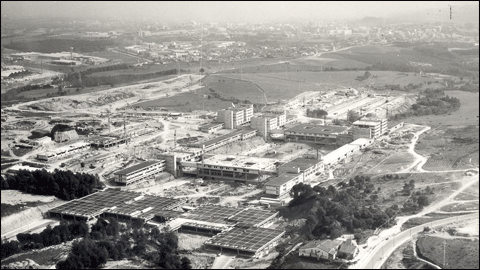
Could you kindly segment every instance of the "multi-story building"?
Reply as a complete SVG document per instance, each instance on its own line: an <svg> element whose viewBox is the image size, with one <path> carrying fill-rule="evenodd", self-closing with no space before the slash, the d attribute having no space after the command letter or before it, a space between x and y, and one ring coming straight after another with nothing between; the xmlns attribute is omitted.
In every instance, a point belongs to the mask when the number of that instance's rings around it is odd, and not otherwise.
<svg viewBox="0 0 480 270"><path fill-rule="evenodd" d="M243 105L239 107L231 107L227 109L221 110L217 112L217 121L220 122L225 123L225 129L234 129L244 124L249 122L253 115L253 105Z"/></svg>
<svg viewBox="0 0 480 270"><path fill-rule="evenodd" d="M387 121L386 119L374 119L370 120L360 120L353 123L353 127L351 131L354 140L361 138L365 138L369 139L372 138L376 138L388 132Z"/></svg>
<svg viewBox="0 0 480 270"><path fill-rule="evenodd" d="M285 113L280 115L269 115L255 116L251 118L251 127L258 130L259 134L266 139L268 134L273 130L285 125L286 121L286 117Z"/></svg>
<svg viewBox="0 0 480 270"><path fill-rule="evenodd" d="M154 175L164 171L166 162L163 160L152 160L150 161L146 161L142 163L135 165L129 167L121 170L119 170L113 173L114 175L115 182L126 186L132 183L143 180Z"/></svg>

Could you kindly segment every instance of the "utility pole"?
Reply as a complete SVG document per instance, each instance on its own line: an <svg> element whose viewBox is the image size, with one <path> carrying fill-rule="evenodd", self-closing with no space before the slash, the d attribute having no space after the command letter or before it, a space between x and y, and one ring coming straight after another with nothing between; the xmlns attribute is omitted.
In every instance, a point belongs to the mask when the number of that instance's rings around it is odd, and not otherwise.
<svg viewBox="0 0 480 270"><path fill-rule="evenodd" d="M176 128L174 131L174 149L176 149Z"/></svg>
<svg viewBox="0 0 480 270"><path fill-rule="evenodd" d="M443 258L443 267L445 267L446 263L445 259L446 255L446 242L444 239L443 243L444 247Z"/></svg>

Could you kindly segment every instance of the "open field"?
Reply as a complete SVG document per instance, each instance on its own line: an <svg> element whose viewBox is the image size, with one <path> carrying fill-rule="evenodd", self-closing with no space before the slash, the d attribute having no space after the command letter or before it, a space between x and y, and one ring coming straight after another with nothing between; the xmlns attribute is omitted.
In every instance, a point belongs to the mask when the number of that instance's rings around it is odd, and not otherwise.
<svg viewBox="0 0 480 270"><path fill-rule="evenodd" d="M214 111L227 108L231 106L232 101L223 101L216 98L212 98L208 99L203 96L202 92L197 90L197 94L191 92L179 94L174 96L161 98L138 103L134 105L142 108L155 107L162 107L172 111L189 112L196 110L203 110Z"/></svg>
<svg viewBox="0 0 480 270"><path fill-rule="evenodd" d="M237 86L236 84L250 82L247 86L247 92L252 92L255 98L261 98L257 89L264 90L268 101L273 102L292 98L306 91L330 91L330 90L365 87L368 84L374 83L375 86L381 86L387 84L395 84L406 85L410 83L416 84L429 81L431 79L417 76L412 73L402 73L390 71L372 71L371 73L377 77L369 79L363 82L356 80L357 76L363 76L365 71L344 71L322 72L310 72L306 71L298 72L290 72L286 73L285 68L269 73L256 72L239 74L239 73L230 74L228 73L217 74L221 78L211 78L211 84L207 83L209 87L229 95L243 95L237 98L244 99L243 93L238 93L234 90L242 85ZM262 101L249 100L257 104Z"/></svg>
<svg viewBox="0 0 480 270"><path fill-rule="evenodd" d="M461 105L460 109L447 115L434 115L416 116L410 117L404 120L406 122L418 124L422 125L437 126L456 126L475 125L479 125L479 103L478 101L479 97L479 93L474 93L462 91L445 91L445 94L451 97L455 97L460 99Z"/></svg>
<svg viewBox="0 0 480 270"><path fill-rule="evenodd" d="M430 130L420 136L420 138L415 148L416 152L424 156L429 156L429 158L422 168L426 170L440 170L458 169L475 168L479 163L479 158L478 127L472 126L468 126L466 127L450 127L452 128L444 127Z"/></svg>
<svg viewBox="0 0 480 270"><path fill-rule="evenodd" d="M470 202L454 203L447 205L441 208L440 210L446 212L466 211L470 211L477 210L479 209L479 205L478 198L476 202Z"/></svg>
<svg viewBox="0 0 480 270"><path fill-rule="evenodd" d="M419 255L440 266L444 269L479 269L479 260L478 256L479 250L479 240L457 239L446 239L435 237L426 236L418 239L417 244ZM446 240L445 265L443 265L443 254L444 242Z"/></svg>
<svg viewBox="0 0 480 270"><path fill-rule="evenodd" d="M432 65L432 68L448 67L451 63L445 60L414 50L411 48L405 48L388 45L370 45L366 46L355 47L347 50L326 53L321 56L328 58L338 57L342 60L352 60L372 65L378 63L400 65L409 65L409 61L428 63Z"/></svg>

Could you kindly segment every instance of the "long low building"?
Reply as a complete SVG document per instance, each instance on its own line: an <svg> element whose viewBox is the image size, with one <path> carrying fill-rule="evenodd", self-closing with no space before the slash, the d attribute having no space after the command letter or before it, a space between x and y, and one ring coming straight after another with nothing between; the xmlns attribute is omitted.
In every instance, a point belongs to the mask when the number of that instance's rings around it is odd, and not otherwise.
<svg viewBox="0 0 480 270"><path fill-rule="evenodd" d="M327 166L335 164L342 161L361 150L362 149L373 143L373 139L360 138L348 144L342 146L327 154L323 157L323 162L325 166Z"/></svg>
<svg viewBox="0 0 480 270"><path fill-rule="evenodd" d="M233 142L241 140L245 140L249 138L253 137L257 134L257 130L250 130L247 129L243 130L236 130L230 133L223 135L210 140L193 144L189 144L188 146L202 149L206 152L212 151L218 148Z"/></svg>
<svg viewBox="0 0 480 270"><path fill-rule="evenodd" d="M338 137L342 135L348 135L348 127L338 126L324 126L308 124L300 124L285 130L285 141L290 142L300 142L313 143L323 145L332 145L343 144L338 142Z"/></svg>
<svg viewBox="0 0 480 270"><path fill-rule="evenodd" d="M56 149L52 151L47 151L43 153L37 155L37 159L39 160L48 161L55 158L62 158L68 156L72 154L78 153L85 150L90 149L90 143L86 142L77 142L70 145L63 146Z"/></svg>
<svg viewBox="0 0 480 270"><path fill-rule="evenodd" d="M116 183L124 185L128 185L139 181L144 180L149 177L153 176L165 170L165 160L152 160L150 161L146 161L142 163L114 172L114 178Z"/></svg>

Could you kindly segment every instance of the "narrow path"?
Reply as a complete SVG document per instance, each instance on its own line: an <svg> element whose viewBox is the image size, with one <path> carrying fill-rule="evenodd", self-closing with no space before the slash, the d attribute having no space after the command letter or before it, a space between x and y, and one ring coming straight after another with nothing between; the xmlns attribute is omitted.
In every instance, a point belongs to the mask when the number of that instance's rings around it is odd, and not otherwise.
<svg viewBox="0 0 480 270"><path fill-rule="evenodd" d="M418 259L418 260L428 264L431 266L436 268L437 269L443 269L437 265L434 264L421 258L417 255L416 248L416 244L417 240L416 239L412 242L413 248L413 250L415 258Z"/></svg>
<svg viewBox="0 0 480 270"><path fill-rule="evenodd" d="M415 146L421 134L431 129L431 127L427 126L423 129L415 133L413 139L412 137L411 143L408 149L408 152L414 156L415 160L412 165L411 165L405 169L402 170L395 173L402 173L407 172L414 168L415 166L415 170L421 172L427 172L421 168L426 163L428 159L422 156L414 151ZM419 125L412 125L415 126L421 126Z"/></svg>

